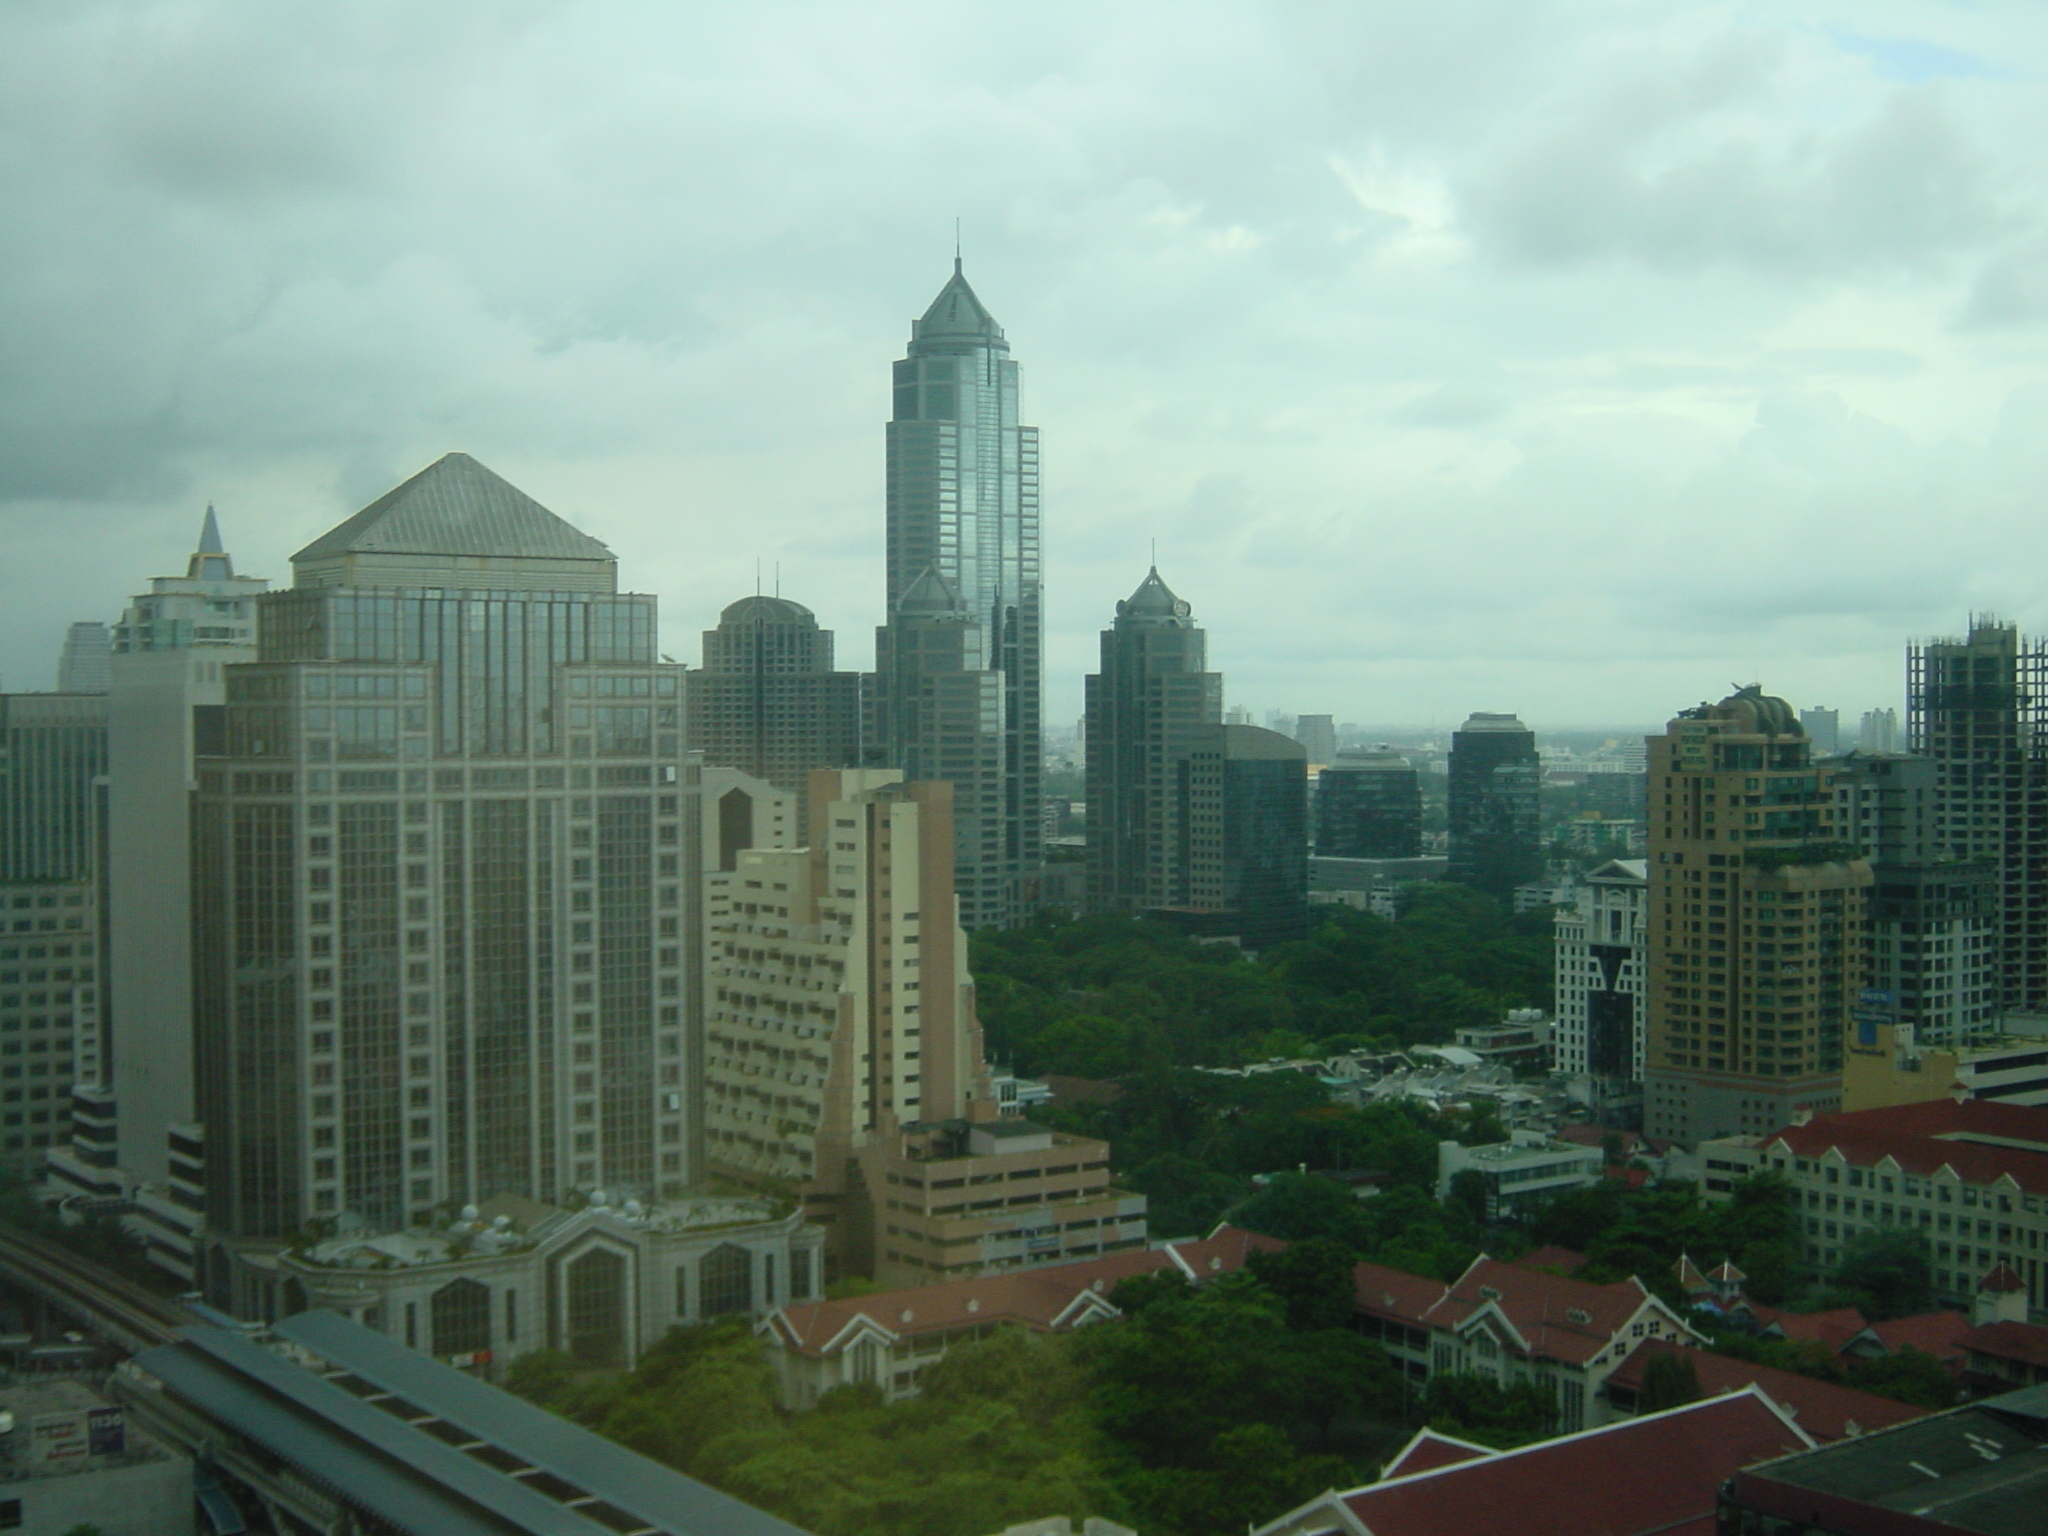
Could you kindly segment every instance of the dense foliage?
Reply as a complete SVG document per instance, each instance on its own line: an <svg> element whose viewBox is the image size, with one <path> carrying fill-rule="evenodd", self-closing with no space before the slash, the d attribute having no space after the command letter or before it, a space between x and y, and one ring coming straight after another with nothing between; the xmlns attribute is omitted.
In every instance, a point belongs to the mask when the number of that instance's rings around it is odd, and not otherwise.
<svg viewBox="0 0 2048 1536"><path fill-rule="evenodd" d="M1487 897L1455 884L1410 886L1403 915L1392 921L1338 907L1318 908L1310 937L1249 958L1228 945L1203 945L1161 925L1117 917L1070 919L1047 916L1016 930L975 934L972 960L990 1050L1025 1072L1119 1079L1148 1068L1234 1065L1273 1057L1448 1041L1457 1027L1496 1022L1507 1007L1548 1005L1551 992L1551 919L1547 913L1511 917Z"/></svg>
<svg viewBox="0 0 2048 1536"><path fill-rule="evenodd" d="M1349 1254L1314 1246L1196 1290L1170 1275L1126 1283L1115 1293L1128 1318L1057 1337L1010 1329L953 1350L922 1374L919 1398L888 1406L873 1389L839 1389L803 1415L779 1413L764 1344L734 1322L674 1332L631 1373L584 1373L564 1355L525 1355L510 1370L514 1391L823 1536L981 1536L1004 1525L1061 1513L1121 1518L1154 1536L1226 1536L1335 1485L1361 1482L1402 1434L1409 1404L1399 1377L1376 1347L1347 1328Z"/></svg>

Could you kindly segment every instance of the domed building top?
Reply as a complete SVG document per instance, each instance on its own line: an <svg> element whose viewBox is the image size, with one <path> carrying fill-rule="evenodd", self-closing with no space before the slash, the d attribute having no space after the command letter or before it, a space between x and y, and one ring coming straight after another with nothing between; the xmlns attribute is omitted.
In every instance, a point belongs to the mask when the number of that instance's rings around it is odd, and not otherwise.
<svg viewBox="0 0 2048 1536"><path fill-rule="evenodd" d="M1176 596L1160 577L1155 565L1130 598L1117 602L1116 613L1119 619L1129 618L1183 620L1191 619L1191 605Z"/></svg>
<svg viewBox="0 0 2048 1536"><path fill-rule="evenodd" d="M1735 691L1714 706L1702 705L1698 710L1687 712L1697 718L1722 721L1729 724L1737 734L1804 737L1806 733L1793 707L1781 698L1765 694L1759 684L1738 686Z"/></svg>
<svg viewBox="0 0 2048 1536"><path fill-rule="evenodd" d="M815 614L804 605L784 598L756 594L739 600L727 606L720 614L720 625L750 623L790 623L816 625Z"/></svg>

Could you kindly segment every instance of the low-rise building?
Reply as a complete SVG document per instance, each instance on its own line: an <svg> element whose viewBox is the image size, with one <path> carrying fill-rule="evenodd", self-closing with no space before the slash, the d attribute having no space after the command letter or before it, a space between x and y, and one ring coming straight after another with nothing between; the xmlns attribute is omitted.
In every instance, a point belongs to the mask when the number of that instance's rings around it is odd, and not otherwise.
<svg viewBox="0 0 2048 1536"><path fill-rule="evenodd" d="M1333 1490L1258 1529L1254 1536L1438 1536L1448 1533L1512 1533L1516 1536L1586 1536L1590 1533L1662 1533L1666 1536L1703 1536L1712 1531L1717 1488L1745 1466L1813 1447L1814 1441L1761 1388L1754 1388L1506 1451L1496 1451L1424 1430L1378 1482L1346 1491ZM1810 1527L1770 1527L1774 1533Z"/></svg>
<svg viewBox="0 0 2048 1536"><path fill-rule="evenodd" d="M1608 1375L1647 1339L1705 1342L1674 1309L1636 1279L1601 1286L1480 1256L1451 1286L1368 1262L1354 1269L1354 1327L1379 1343L1416 1386L1445 1373L1484 1375L1506 1385L1524 1381L1551 1392L1558 1404L1558 1427L1571 1433L1598 1421L1593 1405Z"/></svg>
<svg viewBox="0 0 2048 1536"><path fill-rule="evenodd" d="M56 1534L89 1527L107 1536L192 1536L194 1529L193 1463L130 1423L124 1408L79 1381L26 1382L0 1389L0 1523L0 1530Z"/></svg>
<svg viewBox="0 0 2048 1536"><path fill-rule="evenodd" d="M1507 1142L1468 1147L1451 1140L1439 1142L1437 1197L1440 1201L1448 1197L1457 1174L1470 1169L1478 1175L1484 1191L1484 1214L1491 1221L1530 1213L1565 1192L1597 1185L1602 1175L1603 1158L1600 1149L1559 1141L1537 1131L1515 1131Z"/></svg>
<svg viewBox="0 0 2048 1536"><path fill-rule="evenodd" d="M1781 1174L1793 1187L1799 1207L1802 1260L1816 1271L1834 1268L1848 1243L1880 1228L1913 1228L1925 1233L1931 1247L1936 1297L1951 1306L1970 1306L1980 1280L2003 1262L2024 1282L2029 1317L2048 1315L2048 1108L1947 1097L1934 1101L1818 1117L1767 1135L1730 1137L1702 1144L1708 1198L1726 1198L1734 1180L1762 1168Z"/></svg>
<svg viewBox="0 0 2048 1536"><path fill-rule="evenodd" d="M1285 1248L1280 1240L1225 1226L1205 1239L1171 1243L1083 1262L995 1274L834 1300L796 1302L779 1308L756 1326L775 1360L781 1404L788 1411L809 1408L834 1387L855 1384L875 1385L890 1402L916 1395L920 1374L955 1346L988 1336L1003 1325L1019 1326L1034 1332L1059 1332L1121 1315L1108 1296L1123 1279L1172 1270L1193 1285L1242 1268L1252 1253Z"/></svg>
<svg viewBox="0 0 2048 1536"><path fill-rule="evenodd" d="M1602 1396L1603 1417L1611 1420L1639 1413L1651 1361L1666 1356L1681 1359L1690 1368L1701 1397L1714 1397L1754 1385L1761 1388L1816 1442L1827 1443L1855 1437L1926 1415L1925 1409L1802 1374L1656 1339L1639 1346L1607 1380Z"/></svg>
<svg viewBox="0 0 2048 1536"><path fill-rule="evenodd" d="M732 1316L751 1317L822 1293L822 1234L789 1207L757 1198L691 1197L647 1205L633 1199L606 1204L601 1190L589 1206L572 1212L513 1197L497 1197L444 1228L343 1234L282 1251L267 1260L284 1316L310 1307L330 1309L411 1349L488 1374L513 1357L538 1349L567 1350L590 1365L629 1365L673 1326Z"/></svg>

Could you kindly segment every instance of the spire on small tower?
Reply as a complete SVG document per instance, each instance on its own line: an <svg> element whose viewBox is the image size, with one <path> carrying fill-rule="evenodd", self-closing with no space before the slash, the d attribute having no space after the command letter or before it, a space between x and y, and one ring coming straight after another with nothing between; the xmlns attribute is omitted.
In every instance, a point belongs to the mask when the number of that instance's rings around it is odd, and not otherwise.
<svg viewBox="0 0 2048 1536"><path fill-rule="evenodd" d="M214 506L208 503L197 548L188 561L187 579L217 581L233 579L234 575L231 558L225 552Z"/></svg>

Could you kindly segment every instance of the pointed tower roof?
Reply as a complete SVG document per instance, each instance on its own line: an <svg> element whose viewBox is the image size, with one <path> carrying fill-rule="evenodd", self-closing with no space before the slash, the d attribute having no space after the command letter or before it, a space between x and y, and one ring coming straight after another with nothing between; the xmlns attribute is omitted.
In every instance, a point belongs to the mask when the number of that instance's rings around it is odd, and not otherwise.
<svg viewBox="0 0 2048 1536"><path fill-rule="evenodd" d="M234 577L232 562L224 550L214 506L208 503L197 548L188 561L187 579L210 580L228 580Z"/></svg>
<svg viewBox="0 0 2048 1536"><path fill-rule="evenodd" d="M604 560L613 558L607 546L577 529L465 453L450 452L292 556L294 563L353 553Z"/></svg>
<svg viewBox="0 0 2048 1536"><path fill-rule="evenodd" d="M964 276L960 259L956 256L954 272L922 317L913 325L912 342L968 339L1006 346L1002 329L978 298Z"/></svg>
<svg viewBox="0 0 2048 1536"><path fill-rule="evenodd" d="M898 614L904 616L933 616L949 618L965 618L965 610L955 589L934 567L928 566L904 592L897 605Z"/></svg>
<svg viewBox="0 0 2048 1536"><path fill-rule="evenodd" d="M1160 576L1155 565L1129 598L1118 602L1116 610L1117 621L1134 620L1175 623L1183 627L1192 625L1191 606L1173 593Z"/></svg>

